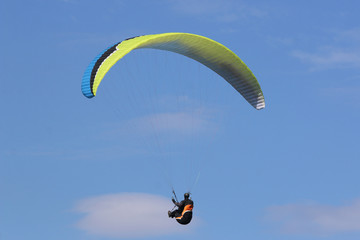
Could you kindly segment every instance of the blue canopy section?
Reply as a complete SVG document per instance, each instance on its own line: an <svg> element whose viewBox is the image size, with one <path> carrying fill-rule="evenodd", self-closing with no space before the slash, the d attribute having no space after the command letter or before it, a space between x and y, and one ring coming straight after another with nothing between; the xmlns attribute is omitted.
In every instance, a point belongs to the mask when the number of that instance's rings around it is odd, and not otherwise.
<svg viewBox="0 0 360 240"><path fill-rule="evenodd" d="M108 49L112 47L112 46L106 49L97 56L94 58L85 71L82 80L81 89L84 96L88 97L86 98L91 98L95 96L92 91L91 80L91 75L94 67L96 63L100 58Z"/></svg>

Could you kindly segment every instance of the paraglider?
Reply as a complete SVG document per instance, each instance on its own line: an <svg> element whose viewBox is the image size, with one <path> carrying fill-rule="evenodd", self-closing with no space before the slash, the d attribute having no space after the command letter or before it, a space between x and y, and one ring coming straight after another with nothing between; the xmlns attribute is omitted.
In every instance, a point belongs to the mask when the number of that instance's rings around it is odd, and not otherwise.
<svg viewBox="0 0 360 240"><path fill-rule="evenodd" d="M174 203L177 208L176 210L172 211L168 211L168 214L169 218L176 218L177 222L183 225L189 224L191 222L192 218L192 212L194 205L193 201L190 199L190 195L189 193L185 193L184 196L184 200L180 201L182 202L178 202L173 198L172 197L172 202Z"/></svg>
<svg viewBox="0 0 360 240"><path fill-rule="evenodd" d="M95 97L99 86L104 77L113 65L133 50L145 48L164 50L180 54L199 62L215 72L225 80L238 92L243 96L248 103L258 110L265 108L265 100L260 86L256 78L252 72L238 56L225 46L211 39L198 35L186 33L161 33L163 34L144 35L126 39L113 45L102 52L90 63L83 76L81 89L84 96L91 98ZM190 193L185 193L183 201L179 202L172 199L177 209L173 211L168 211L168 217L177 219L177 222L184 225L189 224L192 218L194 204L190 197Z"/></svg>

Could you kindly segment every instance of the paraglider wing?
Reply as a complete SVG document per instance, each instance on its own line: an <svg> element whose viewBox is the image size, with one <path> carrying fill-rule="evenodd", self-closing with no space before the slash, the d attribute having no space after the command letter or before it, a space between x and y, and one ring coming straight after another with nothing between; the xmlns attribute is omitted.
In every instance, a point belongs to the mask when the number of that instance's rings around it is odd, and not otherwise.
<svg viewBox="0 0 360 240"><path fill-rule="evenodd" d="M229 83L256 109L261 109L265 107L265 103L262 91L259 84L254 75L250 70L237 55L223 45L211 39L198 35L186 33L164 33L162 34L146 35L127 39L110 47L97 56L89 65L83 76L82 83L82 92L86 97L91 98L95 96L99 85L105 75L113 65L131 51L135 49L148 48L165 50L181 54L199 62L211 69L225 79Z"/></svg>

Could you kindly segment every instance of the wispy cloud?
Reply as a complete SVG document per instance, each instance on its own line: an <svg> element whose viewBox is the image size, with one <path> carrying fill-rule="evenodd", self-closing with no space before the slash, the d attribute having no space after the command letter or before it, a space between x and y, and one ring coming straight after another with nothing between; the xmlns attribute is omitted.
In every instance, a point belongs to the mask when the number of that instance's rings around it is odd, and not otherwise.
<svg viewBox="0 0 360 240"><path fill-rule="evenodd" d="M221 110L200 105L193 100L186 96L180 96L178 100L174 103L172 98L157 99L155 104L161 105L156 111L126 120L101 123L94 131L85 132L70 140L62 141L49 147L42 144L35 143L19 150L9 150L2 152L8 159L27 157L31 156L39 159L88 160L101 160L119 158L126 158L133 156L145 155L151 152L157 154L166 150L174 150L178 146L185 144L196 139L202 139L203 143L213 138L221 127L218 123ZM93 141L97 147L89 149L87 144L83 144L85 138L88 141ZM177 111L169 111L177 104L183 106ZM105 145L97 142L106 142ZM141 110L141 114L145 114Z"/></svg>
<svg viewBox="0 0 360 240"><path fill-rule="evenodd" d="M133 118L111 127L111 131L106 132L107 135L116 136L120 134L123 136L134 136L144 138L151 137L155 137L162 141L175 140L180 141L202 137L208 137L216 133L219 127L216 123L216 110L212 110L204 107L200 108L191 108L181 109L177 111L169 111L171 110L149 113L149 114Z"/></svg>
<svg viewBox="0 0 360 240"><path fill-rule="evenodd" d="M215 20L221 22L234 22L244 17L250 17L248 16L257 17L262 17L266 16L266 12L260 8L254 7L247 5L241 1L233 0L226 1L216 0L172 0L173 8L176 11L181 13L203 17L206 16L213 17L207 19Z"/></svg>
<svg viewBox="0 0 360 240"><path fill-rule="evenodd" d="M311 70L319 70L333 68L349 68L360 67L360 49L345 49L330 47L311 53L303 51L292 51L292 55L302 61L311 65Z"/></svg>
<svg viewBox="0 0 360 240"><path fill-rule="evenodd" d="M76 0L61 0L59 1L70 3L78 3L78 1Z"/></svg>
<svg viewBox="0 0 360 240"><path fill-rule="evenodd" d="M360 106L360 87L358 86L345 86L341 87L330 87L321 89L321 91L322 97L326 97L327 99L336 101L336 103L345 104L352 107L353 108L359 108ZM360 79L359 75L356 79L358 80Z"/></svg>
<svg viewBox="0 0 360 240"><path fill-rule="evenodd" d="M185 135L195 135L207 132L212 130L215 126L205 117L207 116L200 111L192 112L181 111L183 112L171 112L154 114L150 115L134 120L136 126L139 131L152 134L153 132L157 132L157 134L171 134L184 136Z"/></svg>
<svg viewBox="0 0 360 240"><path fill-rule="evenodd" d="M349 29L351 30L339 31L332 31L327 39L330 41L325 45L320 45L316 47L313 51L303 50L296 50L291 53L294 57L311 66L311 70L320 70L332 68L360 68L360 45L359 41L360 37L360 29Z"/></svg>
<svg viewBox="0 0 360 240"><path fill-rule="evenodd" d="M281 232L287 234L323 235L329 235L337 233L360 232L360 199L357 200L348 205L338 206L334 206L315 204L291 204L279 206L273 206L267 209L266 220L278 226Z"/></svg>
<svg viewBox="0 0 360 240"><path fill-rule="evenodd" d="M330 96L340 97L349 99L350 100L360 100L360 87L339 87L335 88L335 87L333 88L327 88L323 89L322 93L325 95Z"/></svg>
<svg viewBox="0 0 360 240"><path fill-rule="evenodd" d="M360 28L352 28L354 29L350 29L338 31L334 31L334 39L337 41L348 42L358 44L358 41L360 41Z"/></svg>
<svg viewBox="0 0 360 240"><path fill-rule="evenodd" d="M196 223L185 227L180 225L175 221L167 217L167 211L172 208L171 202L167 199L161 196L141 193L123 193L119 194L115 194L99 196L86 199L79 201L74 211L85 214L85 216L75 225L79 228L91 235L120 238L132 238L158 236L179 233L185 233L192 230Z"/></svg>

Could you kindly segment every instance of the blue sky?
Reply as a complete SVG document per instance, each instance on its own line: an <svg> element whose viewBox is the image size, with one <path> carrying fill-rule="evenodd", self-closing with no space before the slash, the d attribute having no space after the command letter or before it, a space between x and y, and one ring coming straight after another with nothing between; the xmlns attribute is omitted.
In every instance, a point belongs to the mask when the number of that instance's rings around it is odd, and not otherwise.
<svg viewBox="0 0 360 240"><path fill-rule="evenodd" d="M0 109L0 238L9 240L36 239L193 239L236 239L266 240L360 239L359 157L360 85L360 25L358 1L242 1L194 0L114 1L55 0L17 1L3 0L0 4L1 49L0 66ZM138 51L130 55L110 71L94 99L85 99L80 89L82 75L90 61L105 48L128 37L165 32L189 32L212 38L234 51L249 67L257 77L265 96L266 108L257 112L226 82L202 66L181 56L159 51ZM192 187L195 204L193 224L184 227L167 218L166 211L171 208L171 183L180 195Z"/></svg>

